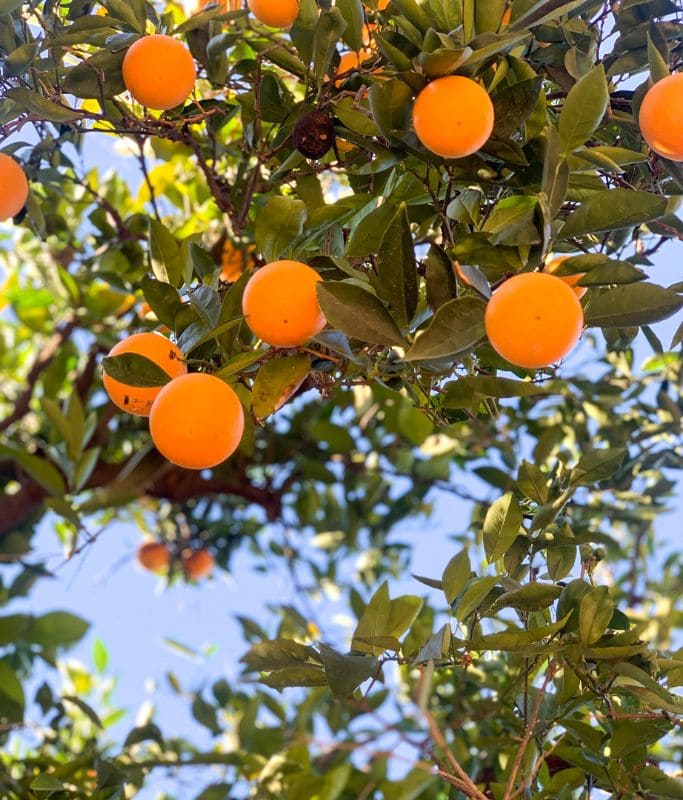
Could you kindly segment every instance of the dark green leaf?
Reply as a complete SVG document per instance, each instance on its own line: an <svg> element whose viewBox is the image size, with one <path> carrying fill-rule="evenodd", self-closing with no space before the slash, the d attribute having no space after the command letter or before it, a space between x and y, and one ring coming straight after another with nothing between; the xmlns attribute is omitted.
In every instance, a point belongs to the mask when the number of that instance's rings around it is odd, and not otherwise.
<svg viewBox="0 0 683 800"><path fill-rule="evenodd" d="M153 387L162 386L170 381L170 376L158 365L146 357L135 353L124 353L119 355L105 357L102 361L102 365L106 374L125 385L137 387Z"/></svg>
<svg viewBox="0 0 683 800"><path fill-rule="evenodd" d="M485 337L484 320L485 304L479 300L469 297L465 297L452 300L439 307L426 330L417 338L406 354L406 360L412 361L436 359L455 355L471 349L477 345Z"/></svg>
<svg viewBox="0 0 683 800"><path fill-rule="evenodd" d="M683 306L683 296L655 284L645 283L632 283L592 293L590 301L586 309L585 319L588 326L606 328L648 325L669 318Z"/></svg>
<svg viewBox="0 0 683 800"><path fill-rule="evenodd" d="M566 154L573 151L586 142L599 126L607 109L609 101L609 96L604 66L600 64L585 75L573 86L565 100L559 122L559 133L562 152Z"/></svg>
<svg viewBox="0 0 683 800"><path fill-rule="evenodd" d="M561 230L561 237L565 239L572 238L586 234L617 230L648 223L663 217L667 211L667 198L644 191L636 191L629 189L615 188L594 193L569 216Z"/></svg>
<svg viewBox="0 0 683 800"><path fill-rule="evenodd" d="M353 283L347 282L327 281L318 285L318 297L323 313L332 326L349 336L371 344L384 345L405 345L400 331L389 313L376 296Z"/></svg>

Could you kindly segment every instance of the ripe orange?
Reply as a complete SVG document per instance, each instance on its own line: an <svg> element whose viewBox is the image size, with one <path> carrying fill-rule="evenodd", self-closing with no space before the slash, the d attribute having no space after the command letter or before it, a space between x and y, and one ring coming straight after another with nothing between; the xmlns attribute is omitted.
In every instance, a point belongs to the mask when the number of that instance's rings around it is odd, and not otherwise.
<svg viewBox="0 0 683 800"><path fill-rule="evenodd" d="M199 0L197 7L197 11L201 10L211 3L217 3L219 9L221 13L226 13L226 12L239 10L243 8L243 4L242 0Z"/></svg>
<svg viewBox="0 0 683 800"><path fill-rule="evenodd" d="M196 78L196 71L193 58L189 51L181 42L167 35L155 34L142 37L132 44L126 53L123 62L123 77L126 87L138 102L152 109L165 110L173 108L185 102L193 89Z"/></svg>
<svg viewBox="0 0 683 800"><path fill-rule="evenodd" d="M146 357L160 367L172 378L185 374L187 370L182 353L176 345L158 333L146 332L134 334L119 342L109 351L109 357L128 353L133 353ZM156 386L146 387L130 386L115 379L104 373L103 378L103 385L112 402L124 411L139 416L149 416L154 401L163 387Z"/></svg>
<svg viewBox="0 0 683 800"><path fill-rule="evenodd" d="M555 276L539 272L517 274L506 281L495 291L486 308L485 325L489 341L498 354L511 363L529 369L546 367L564 358L578 342L583 326L583 310L576 296L567 284Z"/></svg>
<svg viewBox="0 0 683 800"><path fill-rule="evenodd" d="M507 27L510 23L511 20L512 6L508 5L503 15L501 22L501 27Z"/></svg>
<svg viewBox="0 0 683 800"><path fill-rule="evenodd" d="M351 51L349 52L341 53L339 64L336 71L337 75L344 76L335 79L334 84L338 89L346 79L350 76L349 72L359 66L360 62L359 53Z"/></svg>
<svg viewBox="0 0 683 800"><path fill-rule="evenodd" d="M269 344L279 347L291 347L301 345L324 328L326 321L318 302L316 288L321 278L313 269L304 263L288 260L283 260L271 263L259 269L248 282L243 295L242 308L248 326L256 336Z"/></svg>
<svg viewBox="0 0 683 800"><path fill-rule="evenodd" d="M212 555L206 549L202 548L194 551L187 550L182 553L182 563L183 569L187 577L191 579L197 579L205 577L212 573L215 565L215 561Z"/></svg>
<svg viewBox="0 0 683 800"><path fill-rule="evenodd" d="M27 178L22 168L15 159L4 153L0 153L0 222L16 216L22 210L28 198L29 190Z"/></svg>
<svg viewBox="0 0 683 800"><path fill-rule="evenodd" d="M136 556L138 563L145 569L154 572L167 571L170 565L170 554L166 545L161 542L148 542L143 544L138 548Z"/></svg>
<svg viewBox="0 0 683 800"><path fill-rule="evenodd" d="M244 415L241 403L233 389L218 377L203 373L190 373L176 378L163 387L153 405L150 415L150 432L154 443L163 456L176 465L190 469L206 469L218 465L230 456L238 447L244 428Z"/></svg>
<svg viewBox="0 0 683 800"><path fill-rule="evenodd" d="M652 150L664 158L679 162L683 161L683 71L669 76L655 83L647 92L640 107L639 116L639 126L644 139Z"/></svg>
<svg viewBox="0 0 683 800"><path fill-rule="evenodd" d="M557 276L569 286L572 288L578 299L580 299L586 294L587 288L575 285L585 276L586 273L575 273L577 274L562 276ZM568 255L561 255L546 261L545 268L545 272L552 274L558 269L561 263L571 257Z"/></svg>
<svg viewBox="0 0 683 800"><path fill-rule="evenodd" d="M491 135L494 123L494 109L490 97L484 88L471 79L463 76L446 76L432 81L418 94L413 107L413 124L418 138L427 149L445 158L459 158L473 154L483 146Z"/></svg>
<svg viewBox="0 0 683 800"><path fill-rule="evenodd" d="M248 5L251 12L257 20L266 25L277 28L288 28L292 26L298 16L299 10L298 0L248 0Z"/></svg>
<svg viewBox="0 0 683 800"><path fill-rule="evenodd" d="M221 268L220 279L225 282L234 283L240 277L244 270L248 260L249 256L255 249L254 245L251 245L245 249L238 249L230 240L226 240L222 253L221 260Z"/></svg>
<svg viewBox="0 0 683 800"><path fill-rule="evenodd" d="M377 7L377 11L381 11L385 10L388 6L390 2L390 0L378 0Z"/></svg>

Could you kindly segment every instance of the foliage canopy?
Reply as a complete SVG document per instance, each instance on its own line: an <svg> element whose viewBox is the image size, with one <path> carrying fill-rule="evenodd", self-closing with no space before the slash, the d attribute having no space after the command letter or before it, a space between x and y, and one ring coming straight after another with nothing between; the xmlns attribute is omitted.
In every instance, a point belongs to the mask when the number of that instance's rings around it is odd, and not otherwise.
<svg viewBox="0 0 683 800"><path fill-rule="evenodd" d="M683 166L650 153L638 127L638 110L649 85L681 67L682 11L670 0L393 0L386 6L373 0L300 0L298 18L288 33L264 27L233 1L189 13L178 4L132 0L0 0L2 150L22 163L32 190L1 251L0 557L5 564L0 599L0 739L0 795L10 798L131 798L156 769L217 765L223 775L196 800L235 797L543 800L588 797L680 799L683 651L675 649L683 566L676 552L663 563L654 530L681 469L681 328L665 343L653 327L683 306L683 280L658 268L661 247L680 247ZM300 608L284 605L267 621L244 620L246 684L220 682L192 696L192 713L214 739L205 750L148 722L115 746L105 732L111 719L104 647L95 648L96 670L50 678L36 690L32 678L85 636L88 623L66 611L35 617L12 609L46 571L31 543L40 522L49 521L71 559L96 543L92 532L116 519L133 521L146 534L166 541L175 560L169 580L183 580L177 559L187 547L207 547L223 569L240 546L286 562L298 589ZM245 409L245 433L235 456L211 471L194 472L169 465L151 445L145 420L118 412L102 392L101 361L123 334L166 327L194 371L211 372L232 385ZM483 316L492 291L511 275L540 268L551 252L569 255L556 274L583 273L585 330L580 351L556 369L529 371L506 363L486 341ZM254 268L284 257L308 263L323 279L317 295L329 325L304 347L272 348L254 339L241 314L241 295ZM493 134L480 151L447 161L423 148L410 124L414 98L430 80L454 74L475 78L489 93L496 113ZM148 32L170 33L187 44L199 68L195 92L185 105L162 113L145 110L124 92L122 61L131 44ZM391 579L407 576L414 539L398 540L396 525L428 514L438 493L453 492L469 502L472 515L411 594L394 596ZM357 625L347 638L313 624L312 611L322 591L335 589L347 604ZM136 386L157 386L166 379L144 357L118 356L103 363L109 375ZM107 168L106 155L84 170L93 140L103 153L126 151L140 178ZM634 342L641 331L652 353L642 370L634 362ZM344 51L362 52L357 67L337 72ZM224 281L221 268L236 255L243 269ZM336 744L321 749L315 738L323 730ZM391 758L399 743L410 764Z"/></svg>

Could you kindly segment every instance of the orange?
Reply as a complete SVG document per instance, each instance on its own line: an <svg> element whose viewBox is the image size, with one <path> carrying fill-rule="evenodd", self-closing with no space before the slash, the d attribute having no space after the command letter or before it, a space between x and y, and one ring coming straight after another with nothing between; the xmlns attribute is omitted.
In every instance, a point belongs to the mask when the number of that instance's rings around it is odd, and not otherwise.
<svg viewBox="0 0 683 800"><path fill-rule="evenodd" d="M26 176L22 168L15 159L4 153L0 153L0 222L16 216L22 210L28 199L29 187Z"/></svg>
<svg viewBox="0 0 683 800"><path fill-rule="evenodd" d="M336 78L334 82L335 87L339 88L342 84L350 75L352 70L359 66L360 62L359 54L356 52L350 51L341 54L339 64L335 73L343 77Z"/></svg>
<svg viewBox="0 0 683 800"><path fill-rule="evenodd" d="M191 579L197 579L205 577L212 573L215 565L215 561L212 555L206 549L202 548L195 551L185 550L182 555L182 563L183 569L187 577Z"/></svg>
<svg viewBox="0 0 683 800"><path fill-rule="evenodd" d="M639 126L644 139L652 150L664 158L679 162L683 161L683 73L676 73L657 82L648 90L640 107L639 116Z"/></svg>
<svg viewBox="0 0 683 800"><path fill-rule="evenodd" d="M197 7L197 11L201 10L211 3L216 3L221 13L226 13L226 12L239 10L243 8L243 4L242 0L199 0Z"/></svg>
<svg viewBox="0 0 683 800"><path fill-rule="evenodd" d="M432 81L419 94L413 106L413 124L418 138L427 149L445 158L459 158L473 154L483 146L491 135L494 123L494 107L486 90L473 80L463 76L446 76Z"/></svg>
<svg viewBox="0 0 683 800"><path fill-rule="evenodd" d="M388 6L390 2L390 0L378 0L377 7L377 11L381 11L385 10Z"/></svg>
<svg viewBox="0 0 683 800"><path fill-rule="evenodd" d="M298 0L248 0L248 5L251 12L258 21L271 27L280 28L288 28L292 26L298 16L299 10Z"/></svg>
<svg viewBox="0 0 683 800"><path fill-rule="evenodd" d="M252 253L255 249L254 245L250 245L246 250L238 249L230 240L226 240L223 250L221 260L221 267L220 280L230 283L234 283L241 275L245 268L249 253Z"/></svg>
<svg viewBox="0 0 683 800"><path fill-rule="evenodd" d="M133 353L146 357L162 369L172 378L186 373L187 369L183 360L184 356L176 345L158 333L146 332L134 334L119 342L109 351L109 357L128 353ZM115 379L104 373L103 378L103 385L112 402L124 411L139 416L149 416L154 401L163 387L157 386L146 387L130 386Z"/></svg>
<svg viewBox="0 0 683 800"><path fill-rule="evenodd" d="M230 456L238 447L244 428L244 413L237 395L229 385L216 376L203 373L190 373L176 378L163 387L153 405L150 416L150 432L155 445L162 455L176 465L190 469L206 469L218 465Z"/></svg>
<svg viewBox="0 0 683 800"><path fill-rule="evenodd" d="M313 269L304 263L288 260L281 260L269 264L256 271L247 284L243 295L242 308L248 326L256 336L269 344L279 347L291 347L301 345L324 328L326 321L317 300L317 285L321 278Z"/></svg>
<svg viewBox="0 0 683 800"><path fill-rule="evenodd" d="M576 274L564 276L557 276L568 285L572 288L578 299L580 299L586 294L587 288L575 285L585 276L586 273L576 273ZM567 255L563 255L547 259L545 266L545 272L552 274L556 272L560 264L572 256Z"/></svg>
<svg viewBox="0 0 683 800"><path fill-rule="evenodd" d="M141 37L129 47L123 61L123 77L125 85L135 99L143 105L156 110L168 110L184 103L193 90L196 78L196 71L193 58L188 49L180 42L172 37L160 34Z"/></svg>
<svg viewBox="0 0 683 800"><path fill-rule="evenodd" d="M159 542L147 542L139 547L136 556L138 562L144 569L155 572L166 571L170 565L170 554L166 544Z"/></svg>
<svg viewBox="0 0 683 800"><path fill-rule="evenodd" d="M498 354L511 363L529 369L546 367L564 358L576 345L583 327L583 311L578 299L570 287L557 277L540 272L518 274L503 283L494 293L487 305L485 315L485 326L489 341Z"/></svg>
<svg viewBox="0 0 683 800"><path fill-rule="evenodd" d="M512 9L511 5L508 5L503 15L501 22L501 27L506 27L510 24L511 18Z"/></svg>

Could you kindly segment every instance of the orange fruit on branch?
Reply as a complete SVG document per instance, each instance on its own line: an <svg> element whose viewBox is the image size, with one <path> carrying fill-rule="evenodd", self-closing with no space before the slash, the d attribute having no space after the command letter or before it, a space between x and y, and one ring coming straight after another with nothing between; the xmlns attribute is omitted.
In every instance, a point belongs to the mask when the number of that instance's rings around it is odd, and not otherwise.
<svg viewBox="0 0 683 800"><path fill-rule="evenodd" d="M202 548L194 551L188 550L184 551L181 557L183 569L187 577L191 579L197 579L206 577L212 573L215 565L215 561L212 555L206 549Z"/></svg>
<svg viewBox="0 0 683 800"><path fill-rule="evenodd" d="M168 570L170 563L170 554L166 545L161 542L148 542L143 544L138 548L136 556L138 562L144 569L154 572L159 572Z"/></svg>
<svg viewBox="0 0 683 800"><path fill-rule="evenodd" d="M255 245L250 245L245 249L240 249L233 244L228 238L225 242L221 255L221 267L220 280L230 283L234 283L242 274L250 258L255 249Z"/></svg>
<svg viewBox="0 0 683 800"><path fill-rule="evenodd" d="M134 334L119 342L109 351L109 356L114 356L131 353L146 357L167 373L171 379L187 372L183 354L175 344L160 334L151 332ZM159 386L130 386L104 373L103 378L104 388L112 402L124 411L139 416L149 416L154 401L163 387Z"/></svg>
<svg viewBox="0 0 683 800"><path fill-rule="evenodd" d="M150 415L150 432L155 445L162 455L176 465L190 469L207 469L222 463L238 448L244 428L244 415L242 406L236 393L229 385L216 376L203 373L190 373L176 378L161 389L152 407Z"/></svg>
<svg viewBox="0 0 683 800"><path fill-rule="evenodd" d="M316 288L321 279L317 272L304 263L290 260L281 260L269 264L256 271L247 284L243 296L242 307L247 325L258 338L276 347L293 347L302 345L325 327L326 321L318 302Z"/></svg>
<svg viewBox="0 0 683 800"><path fill-rule="evenodd" d="M432 81L418 94L413 107L413 122L416 134L421 143L430 151L445 158L461 158L477 152L486 142L492 133L494 122L494 106L486 90L472 79L462 76L446 76Z"/></svg>
<svg viewBox="0 0 683 800"><path fill-rule="evenodd" d="M679 162L683 161L683 73L675 73L655 83L647 92L640 107L639 116L639 126L644 139L652 150L664 158Z"/></svg>
<svg viewBox="0 0 683 800"><path fill-rule="evenodd" d="M584 277L586 273L575 273L577 274L562 276L557 276L569 286L572 288L578 299L581 299L585 294L587 290L585 287L577 286L578 282ZM563 255L552 258L545 263L545 272L552 274L556 272L561 264L571 256L567 255Z"/></svg>
<svg viewBox="0 0 683 800"><path fill-rule="evenodd" d="M27 201L29 193L29 185L23 169L15 159L4 153L0 153L0 221L14 218L23 208Z"/></svg>
<svg viewBox="0 0 683 800"><path fill-rule="evenodd" d="M196 70L193 58L188 49L179 41L169 36L161 34L154 34L140 38L130 46L125 55L122 67L125 86L139 103L152 109L167 110L180 105L185 102L193 90L196 78Z"/></svg>
<svg viewBox="0 0 683 800"><path fill-rule="evenodd" d="M485 319L486 332L492 346L500 356L515 365L529 369L546 367L564 358L575 346L580 336L584 324L583 311L578 299L570 287L557 277L546 273L535 272L515 275L498 287L486 306Z"/></svg>
<svg viewBox="0 0 683 800"><path fill-rule="evenodd" d="M258 21L271 27L280 28L288 28L292 26L299 14L299 7L298 0L248 0L248 5L251 12Z"/></svg>

